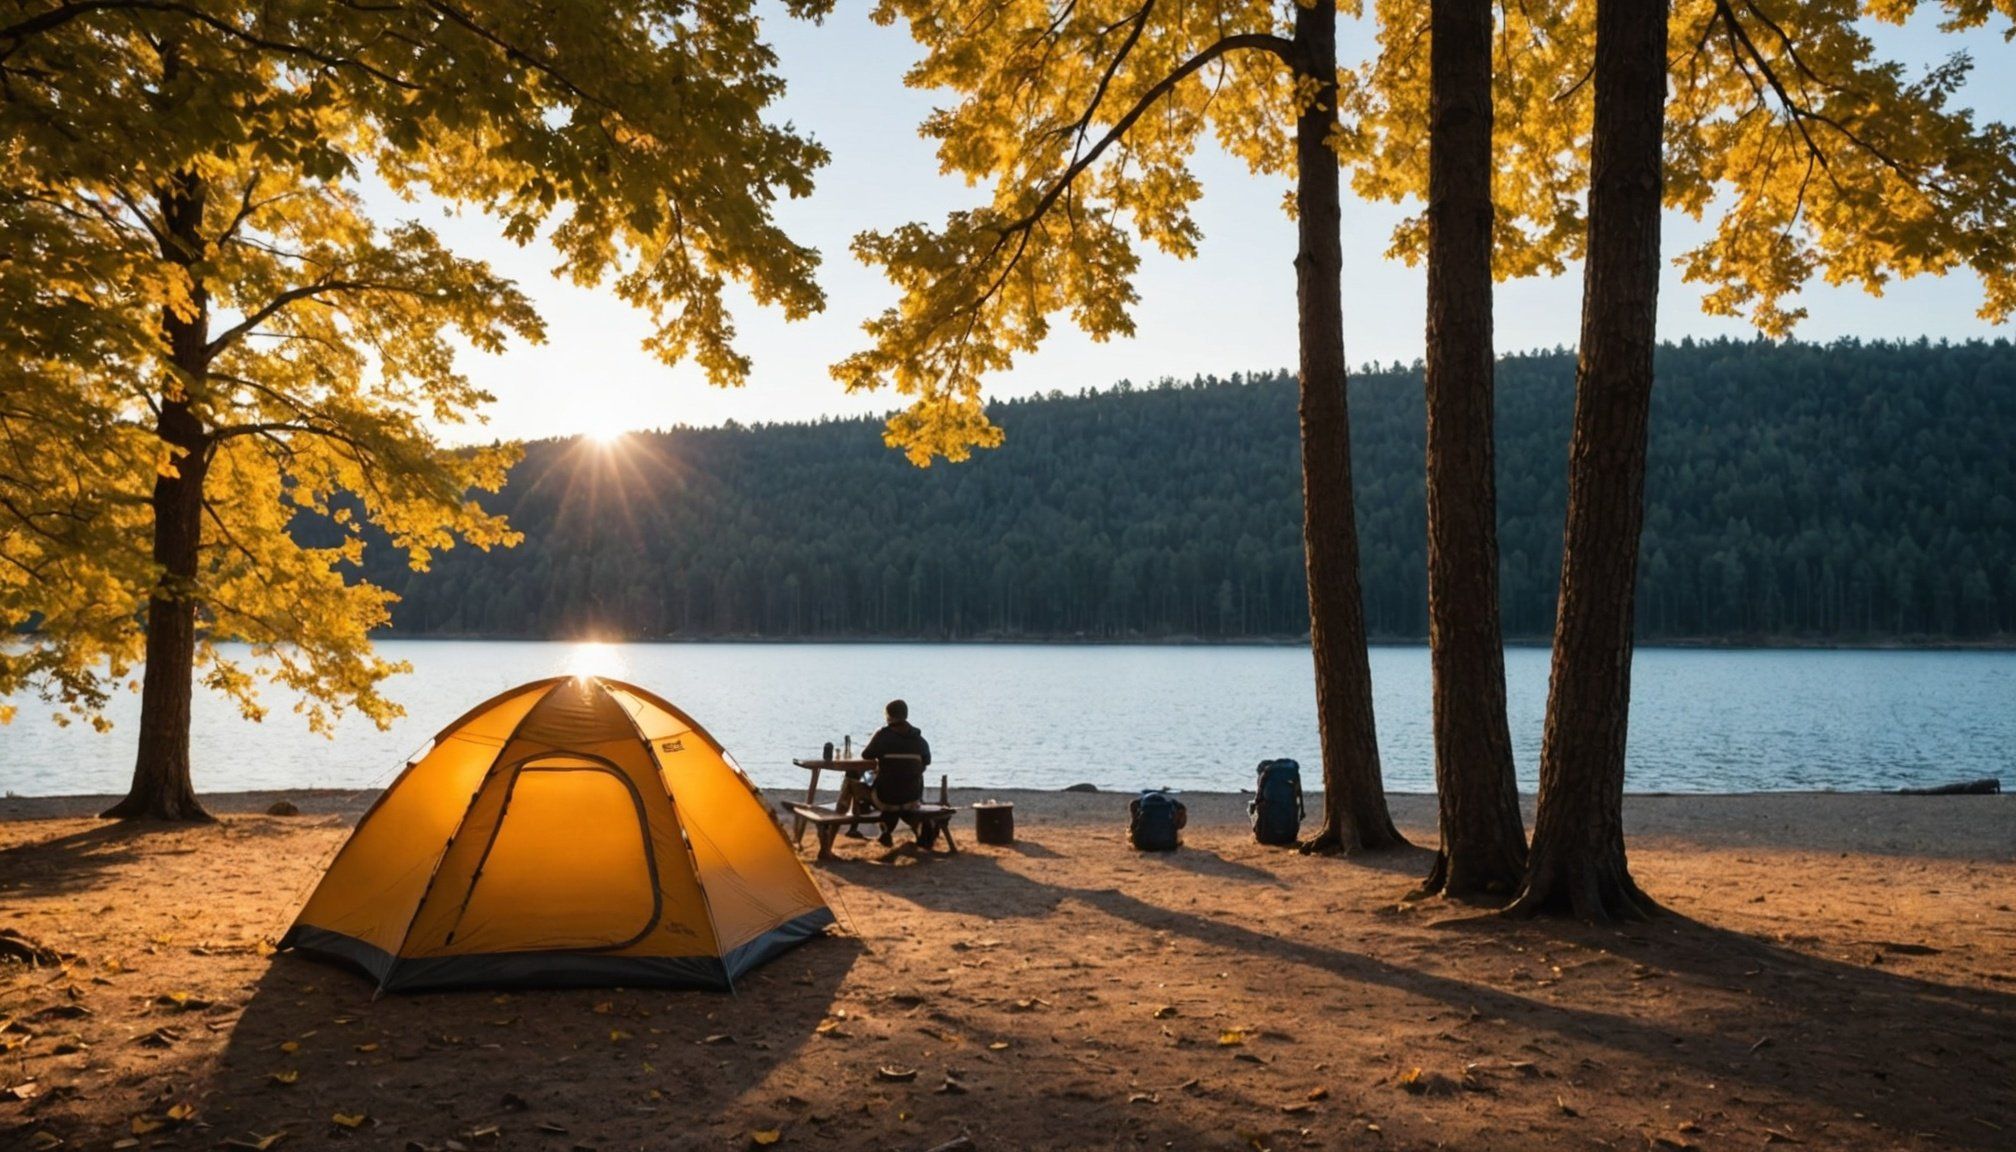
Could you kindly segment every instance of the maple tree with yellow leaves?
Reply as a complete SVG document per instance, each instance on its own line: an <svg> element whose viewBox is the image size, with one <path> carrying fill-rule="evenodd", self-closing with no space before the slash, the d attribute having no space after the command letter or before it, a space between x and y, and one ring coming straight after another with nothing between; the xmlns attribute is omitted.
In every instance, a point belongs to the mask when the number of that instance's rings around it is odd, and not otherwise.
<svg viewBox="0 0 2016 1152"><path fill-rule="evenodd" d="M834 366L834 375L851 391L891 386L912 401L889 422L887 440L921 464L1000 443L981 401L982 380L1040 345L1060 313L1096 340L1132 335L1140 243L1189 257L1202 238L1191 211L1203 188L1189 162L1199 146L1212 139L1258 174L1290 179L1289 209L1296 219L1305 547L1325 794L1324 824L1305 847L1349 850L1401 844L1385 803L1374 723L1353 507L1341 297L1340 170L1331 140L1337 129L1337 20L1339 3L1274 0L881 0L875 19L906 24L925 54L905 79L916 88L951 90L958 99L924 123L945 170L989 187L985 205L950 214L938 228L915 223L857 238L856 256L882 269L902 293L897 304L865 323L870 345Z"/></svg>
<svg viewBox="0 0 2016 1152"><path fill-rule="evenodd" d="M533 6L402 0L372 4L62 0L14 5L0 24L0 299L8 306L0 416L0 619L32 623L34 642L0 649L0 695L28 690L96 718L113 688L144 664L134 789L109 815L204 820L189 778L189 710L195 676L257 718L262 678L297 694L312 728L351 708L383 725L399 711L377 688L398 666L372 655L367 633L387 620L388 593L351 577L368 521L419 565L457 541L489 548L515 539L469 492L499 487L516 452L508 446L450 448L442 438L490 399L456 369L457 343L488 352L544 332L525 295L482 263L454 255L420 222L380 223L360 199L365 180L480 208L516 242L547 238L577 283L604 283L655 321L649 348L664 360L693 359L718 383L739 383L749 370L723 298L731 282L795 318L822 307L814 252L790 240L771 219L777 197L806 195L824 151L764 114L783 89L751 4L576 0ZM792 0L794 15L820 16L831 0ZM249 660L219 647L244 641Z"/></svg>

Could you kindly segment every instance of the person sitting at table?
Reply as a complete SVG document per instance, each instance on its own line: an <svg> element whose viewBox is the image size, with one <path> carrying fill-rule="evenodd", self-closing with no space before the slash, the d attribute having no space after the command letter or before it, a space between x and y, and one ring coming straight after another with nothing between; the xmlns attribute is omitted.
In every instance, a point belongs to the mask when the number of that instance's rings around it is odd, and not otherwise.
<svg viewBox="0 0 2016 1152"><path fill-rule="evenodd" d="M860 754L862 759L877 762L877 768L864 773L859 781L850 779L844 787L840 802L841 810L851 812L881 811L885 813L878 842L885 847L892 845L892 834L899 817L893 813L916 809L921 799L921 771L931 763L930 748L921 731L909 723L907 702L897 698L885 706L886 725L875 732ZM876 778L880 771L880 760L890 756L915 757L919 778L916 786L917 796L891 803L878 802L876 798ZM858 839L867 837L856 828L850 828L847 834Z"/></svg>

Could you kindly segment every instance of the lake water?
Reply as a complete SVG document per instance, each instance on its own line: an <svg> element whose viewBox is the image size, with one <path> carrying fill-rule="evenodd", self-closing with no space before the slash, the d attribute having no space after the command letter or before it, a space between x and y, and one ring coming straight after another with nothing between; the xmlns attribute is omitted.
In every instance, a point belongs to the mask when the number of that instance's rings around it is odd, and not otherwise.
<svg viewBox="0 0 2016 1152"><path fill-rule="evenodd" d="M516 683L555 674L601 673L640 684L678 704L709 729L763 785L790 786L805 779L788 761L850 734L857 746L872 732L888 697L904 696L954 785L1051 788L1087 781L1105 789L1155 785L1227 791L1249 784L1257 760L1283 756L1300 759L1311 782L1320 774L1310 658L1304 648L1211 646L643 644L399 641L379 644L382 654L414 665L389 688L409 714L386 733L352 717L332 740L312 735L277 697L264 724L245 723L225 701L199 693L193 731L198 790L382 786L413 751L474 704ZM1635 661L1628 785L1634 791L1702 792L1883 789L1994 775L2016 785L2016 652L1743 651L1646 649ZM123 792L130 771L138 697L120 696L109 735L79 724L59 728L39 701L23 698L17 720L0 730L0 792L34 795ZM1372 652L1380 742L1389 789L1432 791L1429 659L1425 647L1379 647ZM1510 715L1521 785L1534 787L1548 672L1544 649L1508 652Z"/></svg>

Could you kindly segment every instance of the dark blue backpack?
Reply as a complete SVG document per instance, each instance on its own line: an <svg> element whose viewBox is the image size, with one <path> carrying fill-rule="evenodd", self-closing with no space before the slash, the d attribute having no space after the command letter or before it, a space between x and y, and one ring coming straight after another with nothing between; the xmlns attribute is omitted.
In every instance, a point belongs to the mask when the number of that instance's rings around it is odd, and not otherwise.
<svg viewBox="0 0 2016 1152"><path fill-rule="evenodd" d="M1256 770L1256 795L1248 805L1256 841L1268 845L1292 845L1298 842L1301 819L1305 813L1298 763L1290 758L1261 761Z"/></svg>
<svg viewBox="0 0 2016 1152"><path fill-rule="evenodd" d="M1144 790L1130 804L1129 843L1139 851L1173 851L1180 846L1180 830L1188 820L1185 806L1164 790Z"/></svg>

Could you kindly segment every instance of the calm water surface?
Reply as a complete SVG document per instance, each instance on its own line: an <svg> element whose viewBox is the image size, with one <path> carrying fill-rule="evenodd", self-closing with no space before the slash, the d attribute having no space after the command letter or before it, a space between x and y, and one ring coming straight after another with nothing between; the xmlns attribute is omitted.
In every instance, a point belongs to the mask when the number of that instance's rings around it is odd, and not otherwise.
<svg viewBox="0 0 2016 1152"><path fill-rule="evenodd" d="M1083 781L1108 789L1156 785L1215 791L1250 785L1252 764L1265 757L1294 756L1314 779L1319 761L1309 654L1295 647L1136 647L977 645L585 644L518 642L402 641L381 643L382 654L414 665L389 691L408 712L388 733L353 718L331 740L310 734L277 696L263 725L243 722L228 703L206 694L197 699L193 750L198 790L373 786L389 781L406 757L473 704L519 682L562 673L603 673L648 687L684 708L726 745L761 784L787 786L804 780L788 761L850 734L858 746L877 725L884 700L902 695L955 785L1059 787ZM1628 786L1635 791L1859 790L1997 775L2016 785L2016 653L1654 650L1640 650L1634 666ZM137 697L121 696L108 734L54 724L38 700L18 700L20 716L0 732L0 791L30 795L123 792L131 766ZM1384 647L1372 651L1380 745L1390 789L1432 791L1429 660L1426 648ZM1544 649L1508 652L1510 716L1522 786L1534 787L1548 668Z"/></svg>

